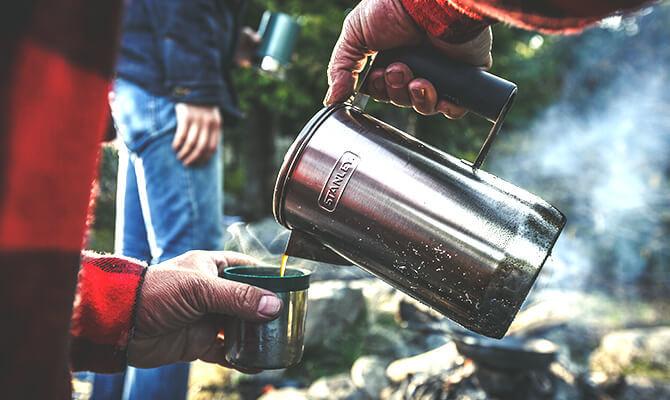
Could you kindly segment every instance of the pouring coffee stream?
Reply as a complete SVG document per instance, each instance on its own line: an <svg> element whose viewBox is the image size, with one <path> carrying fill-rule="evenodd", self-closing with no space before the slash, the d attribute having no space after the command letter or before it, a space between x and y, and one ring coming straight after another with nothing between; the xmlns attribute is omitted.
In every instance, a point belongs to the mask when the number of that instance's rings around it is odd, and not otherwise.
<svg viewBox="0 0 670 400"><path fill-rule="evenodd" d="M355 104L339 104L322 109L305 126L285 156L275 187L273 206L276 220L292 231L285 255L341 265L355 264L475 332L498 338L504 336L565 224L565 217L547 202L480 169L516 93L516 85L480 69L436 56L430 49L407 48L381 52L372 65L383 68L396 60L407 64L416 77L426 78L434 84L441 98L457 104L494 123L474 163L448 155L365 113Z"/></svg>
<svg viewBox="0 0 670 400"><path fill-rule="evenodd" d="M285 253L283 254L282 254L280 262L280 277L284 277L285 273L285 271L289 255Z"/></svg>

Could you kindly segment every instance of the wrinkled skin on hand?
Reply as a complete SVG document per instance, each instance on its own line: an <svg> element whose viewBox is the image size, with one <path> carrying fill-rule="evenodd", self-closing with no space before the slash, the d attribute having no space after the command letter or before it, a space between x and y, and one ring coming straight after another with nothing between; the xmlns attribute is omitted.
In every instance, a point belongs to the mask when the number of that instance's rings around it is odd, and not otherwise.
<svg viewBox="0 0 670 400"><path fill-rule="evenodd" d="M257 260L239 253L225 252L190 251L181 256L149 268L146 273L136 314L135 331L128 348L128 363L134 367L148 368L181 361L193 361L198 359L231 367L225 360L223 352L223 342L218 336L226 318L236 316L246 320L261 321L274 319L281 308L281 301L272 292L244 284L218 278L219 271L230 265L255 265ZM243 372L258 372L247 370Z"/></svg>
<svg viewBox="0 0 670 400"><path fill-rule="evenodd" d="M488 28L473 40L462 44L450 44L428 36L421 32L398 0L363 0L349 14L345 20L340 36L334 48L328 68L328 78L329 90L323 102L327 105L344 101L353 93L359 73L363 69L366 57L374 54L379 51L404 46L416 46L428 42L446 56L477 66L488 68L492 65L491 51L492 35ZM392 63L385 70L377 69L370 71L366 91L378 101L388 101L401 107L412 107L418 112L425 115L441 113L451 118L460 118L467 112L460 107L443 100L438 101L436 90L430 82L424 79L414 79L412 72L404 63Z"/></svg>

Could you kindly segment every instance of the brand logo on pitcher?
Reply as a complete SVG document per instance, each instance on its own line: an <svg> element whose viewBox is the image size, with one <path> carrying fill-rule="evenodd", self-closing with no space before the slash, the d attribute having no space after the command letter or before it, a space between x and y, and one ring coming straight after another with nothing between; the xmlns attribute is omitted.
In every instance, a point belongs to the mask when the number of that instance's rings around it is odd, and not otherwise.
<svg viewBox="0 0 670 400"><path fill-rule="evenodd" d="M345 152L340 158L335 165L319 196L319 205L324 209L332 213L336 208L346 187L358 164L359 158L356 154L349 152Z"/></svg>

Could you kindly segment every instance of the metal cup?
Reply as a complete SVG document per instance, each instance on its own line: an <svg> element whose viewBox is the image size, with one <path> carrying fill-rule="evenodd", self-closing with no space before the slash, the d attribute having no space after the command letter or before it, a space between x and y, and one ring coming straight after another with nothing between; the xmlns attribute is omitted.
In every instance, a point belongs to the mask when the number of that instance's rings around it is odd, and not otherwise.
<svg viewBox="0 0 670 400"><path fill-rule="evenodd" d="M283 305L278 317L272 321L262 323L245 321L237 318L231 318L224 328L225 341L224 348L226 360L235 366L247 368L268 369L279 369L289 367L300 362L303 354L305 320L307 308L307 290L309 286L310 271L294 268L286 268L284 277L280 277L278 267L235 266L224 269L223 278L252 285L272 291L282 300Z"/></svg>
<svg viewBox="0 0 670 400"><path fill-rule="evenodd" d="M263 71L271 73L278 73L284 67L289 64L298 36L300 27L297 21L290 16L283 13L266 11L263 15L258 30L258 32L262 39L256 55L259 68Z"/></svg>

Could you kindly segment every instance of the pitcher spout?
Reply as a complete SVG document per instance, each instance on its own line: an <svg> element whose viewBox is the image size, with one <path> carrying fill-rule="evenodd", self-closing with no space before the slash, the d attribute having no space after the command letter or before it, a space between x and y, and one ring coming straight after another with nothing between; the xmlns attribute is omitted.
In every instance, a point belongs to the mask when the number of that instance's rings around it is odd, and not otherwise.
<svg viewBox="0 0 670 400"><path fill-rule="evenodd" d="M285 252L289 256L320 262L331 264L348 266L353 264L320 242L309 235L298 230L292 230L290 236Z"/></svg>

